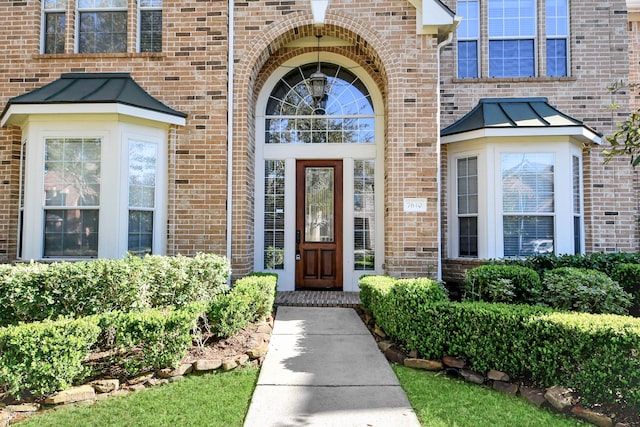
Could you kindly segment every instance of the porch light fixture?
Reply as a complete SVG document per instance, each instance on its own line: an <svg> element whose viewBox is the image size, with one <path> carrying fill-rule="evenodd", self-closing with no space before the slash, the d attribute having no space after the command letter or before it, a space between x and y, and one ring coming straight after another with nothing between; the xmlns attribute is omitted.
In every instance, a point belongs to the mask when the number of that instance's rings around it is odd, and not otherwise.
<svg viewBox="0 0 640 427"><path fill-rule="evenodd" d="M326 95L327 81L327 76L321 72L320 53L320 43L321 35L317 35L318 44L317 49L317 70L310 76L311 90L311 94L315 104L315 109L322 109L322 103Z"/></svg>

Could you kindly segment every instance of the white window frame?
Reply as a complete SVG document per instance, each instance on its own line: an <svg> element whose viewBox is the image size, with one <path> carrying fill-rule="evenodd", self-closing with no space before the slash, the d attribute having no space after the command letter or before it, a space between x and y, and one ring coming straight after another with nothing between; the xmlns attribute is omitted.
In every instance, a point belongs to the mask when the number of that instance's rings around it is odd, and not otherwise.
<svg viewBox="0 0 640 427"><path fill-rule="evenodd" d="M480 76L481 72L481 68L482 61L480 45L481 43L481 20L482 20L480 12L481 7L480 4L480 0L473 0L477 5L477 10L478 18L476 31L478 36L474 37L466 37L460 35L460 29L458 29L457 36L457 42L467 42L472 41L476 43L476 58L477 62L476 69L476 79ZM456 74L458 78L468 78L466 77L460 77L458 72L459 68L458 66L459 56L459 49L455 49L458 56L456 62ZM469 0L458 1L458 4L463 3L469 3ZM460 43L456 43L456 47L458 47ZM465 17L463 15L463 23Z"/></svg>
<svg viewBox="0 0 640 427"><path fill-rule="evenodd" d="M22 245L22 259L43 260L44 240L44 192L44 140L52 138L101 138L101 182L99 218L98 258L121 258L126 254L128 247L128 172L129 140L141 140L157 144L158 152L156 199L156 214L154 218L153 252L157 254L166 254L167 230L167 152L168 125L161 123L144 120L133 122L120 120L117 114L82 114L54 115L33 115L23 129L23 134L26 140L24 210ZM46 260L70 260L74 258L57 258L47 257Z"/></svg>
<svg viewBox="0 0 640 427"><path fill-rule="evenodd" d="M566 197L567 193L573 195L573 156L578 157L582 175L582 144L569 136L528 136L526 137L508 137L484 138L447 144L448 158L448 183L449 189L447 214L450 219L447 235L448 239L448 258L453 259L470 259L459 255L458 240L456 174L457 159L476 156L478 160L478 259L504 258L502 177L501 161L503 153L553 153L556 160L554 172L554 254L574 254L573 221L574 217L573 197ZM584 214L580 217L581 243L580 253L584 253ZM584 187L581 181L580 189L582 213L584 213Z"/></svg>
<svg viewBox="0 0 640 427"><path fill-rule="evenodd" d="M489 47L490 41L501 40L526 40L533 39L534 59L534 77L562 78L571 76L571 28L570 24L571 16L571 5L567 3L568 14L567 19L567 35L563 37L552 35L547 35L546 31L542 31L538 28L541 22L546 22L546 2L543 0L542 2L536 1L535 6L536 10L535 15L535 34L531 37L489 37L489 26L488 5L488 1L480 1L479 21L480 31L478 39L478 78L489 78L498 80L504 78L512 79L525 78L529 77L507 77L493 76L489 75ZM566 39L566 76L547 76L547 40L558 39L562 38ZM473 40L456 36L455 53L456 58L455 73L456 78L462 78L458 76L458 46L457 41Z"/></svg>
<svg viewBox="0 0 640 427"><path fill-rule="evenodd" d="M75 52L85 54L94 54L117 53L126 53L128 41L129 40L125 40L125 50L122 52L80 52L80 18L82 13L124 12L127 18L126 39L128 39L129 32L131 31L128 24L129 19L128 18L129 13L128 6L130 0L125 0L126 5L122 7L106 7L86 8L82 8L78 5L81 0L76 0L75 5L75 27L74 31L75 39Z"/></svg>
<svg viewBox="0 0 640 427"><path fill-rule="evenodd" d="M158 11L162 12L163 8L163 0L155 0L155 2L159 2L159 5L143 6L141 0L136 1L137 7L137 17L136 52L141 52L141 47L140 45L142 33L142 11ZM164 47L164 40L163 33L161 30L161 50L157 52L161 52ZM164 17L162 17L163 21L162 25L164 26ZM157 51L149 51L151 52L155 52Z"/></svg>
<svg viewBox="0 0 640 427"><path fill-rule="evenodd" d="M40 40L41 52L43 55L46 51L46 31L47 15L61 13L65 15L65 35L68 25L67 7L65 3L72 0L63 0L64 8L54 8L46 9L44 1L42 2L41 13L41 29ZM66 49L66 42L65 44L65 51Z"/></svg>

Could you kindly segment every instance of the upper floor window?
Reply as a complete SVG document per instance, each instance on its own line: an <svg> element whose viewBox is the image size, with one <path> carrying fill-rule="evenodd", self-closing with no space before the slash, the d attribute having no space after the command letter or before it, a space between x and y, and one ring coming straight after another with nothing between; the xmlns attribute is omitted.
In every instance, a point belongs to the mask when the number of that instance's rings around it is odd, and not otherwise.
<svg viewBox="0 0 640 427"><path fill-rule="evenodd" d="M555 77L556 76L567 76L568 40L569 31L568 26L569 21L567 0L546 0L546 50L547 76Z"/></svg>
<svg viewBox="0 0 640 427"><path fill-rule="evenodd" d="M71 46L66 45L66 40L73 40L74 52L81 53L113 53L133 51L146 52L158 52L162 50L162 0L43 0L43 18L42 52L50 54L70 52ZM67 13L75 14L75 28L67 28ZM134 39L129 33L135 33L136 44L129 47L127 42ZM138 17L131 29L130 15Z"/></svg>
<svg viewBox="0 0 640 427"><path fill-rule="evenodd" d="M568 76L568 55L569 17L568 0L545 0L542 7L537 7L536 0L489 0L485 2L461 0L457 4L457 14L464 17L457 31L458 78L467 78L487 77L494 78L532 77L542 75L553 77ZM539 27L544 24L545 32L539 31ZM486 34L481 33L480 28L486 29Z"/></svg>
<svg viewBox="0 0 640 427"><path fill-rule="evenodd" d="M78 0L78 16L79 20L78 29L78 52L83 53L126 52L127 36L127 0Z"/></svg>
<svg viewBox="0 0 640 427"><path fill-rule="evenodd" d="M535 75L536 8L534 0L489 0L488 5L489 58L489 77L527 77Z"/></svg>
<svg viewBox="0 0 640 427"><path fill-rule="evenodd" d="M458 14L465 18L459 24L457 35L458 37L458 76L461 78L473 78L478 77L479 23L479 0L473 0L471 1L458 1Z"/></svg>
<svg viewBox="0 0 640 427"><path fill-rule="evenodd" d="M44 53L64 53L65 41L66 0L43 0L43 24L44 32L43 37Z"/></svg>
<svg viewBox="0 0 640 427"><path fill-rule="evenodd" d="M139 45L138 50L141 52L160 52L162 49L162 0L140 0L139 5Z"/></svg>

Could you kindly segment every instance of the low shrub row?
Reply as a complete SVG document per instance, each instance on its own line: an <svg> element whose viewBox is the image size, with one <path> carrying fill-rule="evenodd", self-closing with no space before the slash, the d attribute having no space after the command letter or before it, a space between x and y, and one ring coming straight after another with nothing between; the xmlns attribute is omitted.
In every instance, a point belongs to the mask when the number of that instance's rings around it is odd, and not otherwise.
<svg viewBox="0 0 640 427"><path fill-rule="evenodd" d="M546 271L564 267L570 267L600 271L619 283L625 291L632 294L634 298L630 311L634 316L640 316L640 252L633 253L615 252L613 253L595 253L583 255L566 255L544 254L515 259L494 260L490 263L497 264L516 265L531 268L542 277Z"/></svg>
<svg viewBox="0 0 640 427"><path fill-rule="evenodd" d="M445 302L449 300L446 291L439 283L427 278L411 279L396 279L384 276L364 276L359 280L361 303L374 313L377 323L387 334L407 343L413 342L414 329L406 326L414 325L417 320L416 315L423 306L427 306L437 302Z"/></svg>
<svg viewBox="0 0 640 427"><path fill-rule="evenodd" d="M67 316L76 318L113 311L143 310L154 307L174 306L181 307L196 301L208 302L217 294L225 290L230 271L229 263L226 258L211 254L199 254L194 257L147 256L143 258L129 256L122 260L111 260L105 259L77 262L64 262L49 264L35 263L0 266L0 326Z"/></svg>
<svg viewBox="0 0 640 427"><path fill-rule="evenodd" d="M216 332L225 335L271 313L275 299L277 275L254 275L238 280L231 291L216 294L209 303L195 302L179 307L154 308L129 312L115 311L76 319L64 318L54 321L48 320L0 328L0 389L4 388L16 397L26 391L36 396L45 395L66 388L71 384L99 374L106 367L118 366L122 375L131 376L176 365L184 356L192 343L201 321L208 315L207 324L216 325ZM99 365L86 356L98 352L103 355Z"/></svg>
<svg viewBox="0 0 640 427"><path fill-rule="evenodd" d="M483 302L447 302L437 301L419 304L394 297L398 286L383 278L378 281L368 278L361 282L361 299L365 307L371 310L378 326L409 349L414 349L427 358L440 359L444 354L464 358L470 368L482 372L492 368L507 372L512 376L528 377L541 386L561 385L578 389L587 401L602 403L619 403L640 411L640 319L623 316L557 312L541 306L496 304ZM404 320L398 323L388 319L391 314ZM386 308L393 307L393 312Z"/></svg>
<svg viewBox="0 0 640 427"><path fill-rule="evenodd" d="M231 290L222 294L218 294L211 302L208 309L209 326L212 332L221 337L229 337L252 322L264 317L272 312L276 294L277 275L268 273L255 273L237 280Z"/></svg>
<svg viewBox="0 0 640 427"><path fill-rule="evenodd" d="M633 296L624 290L619 283L613 280L604 273L599 271L572 267L562 267L544 271L542 278L531 268L515 265L488 264L466 271L464 300L478 301L545 305L556 309L609 314L628 314L628 308L632 305ZM639 271L629 267L624 273L628 276L636 275Z"/></svg>

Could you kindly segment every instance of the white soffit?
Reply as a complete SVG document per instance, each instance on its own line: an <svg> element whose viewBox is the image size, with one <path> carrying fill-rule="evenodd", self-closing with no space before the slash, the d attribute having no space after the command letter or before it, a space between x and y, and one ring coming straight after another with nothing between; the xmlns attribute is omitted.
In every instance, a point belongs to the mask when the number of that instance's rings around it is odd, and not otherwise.
<svg viewBox="0 0 640 427"><path fill-rule="evenodd" d="M458 16L439 0L409 0L412 5L416 8L416 27L417 34L436 34L447 33L455 30L460 20Z"/></svg>
<svg viewBox="0 0 640 427"><path fill-rule="evenodd" d="M88 114L118 114L148 120L181 126L185 126L186 122L185 118L146 109L118 103L100 103L90 104L77 103L73 104L16 104L10 105L3 118L0 127L11 125L20 126L28 116L33 115Z"/></svg>
<svg viewBox="0 0 640 427"><path fill-rule="evenodd" d="M587 128L582 126L567 126L565 127L537 127L529 128L525 127L519 128L494 128L488 127L476 130L441 137L441 143L444 144L467 141L484 138L530 137L560 136L577 138L580 142L602 144L602 138L598 135Z"/></svg>

